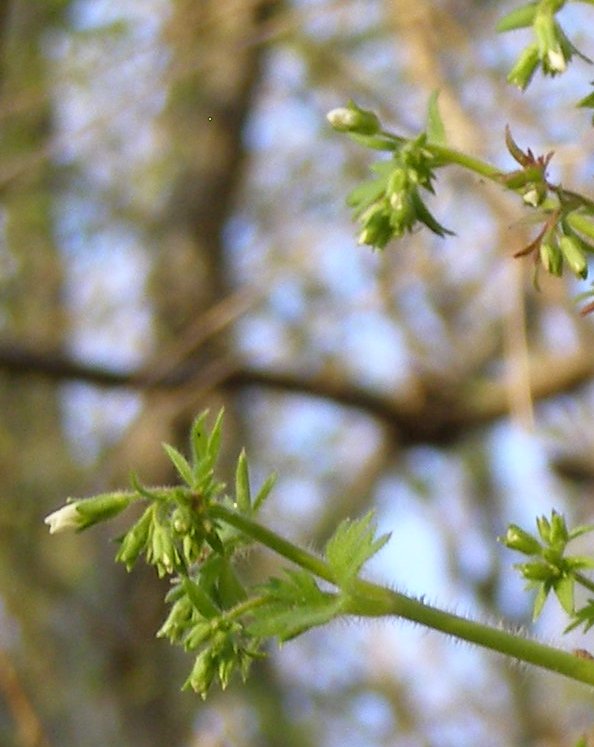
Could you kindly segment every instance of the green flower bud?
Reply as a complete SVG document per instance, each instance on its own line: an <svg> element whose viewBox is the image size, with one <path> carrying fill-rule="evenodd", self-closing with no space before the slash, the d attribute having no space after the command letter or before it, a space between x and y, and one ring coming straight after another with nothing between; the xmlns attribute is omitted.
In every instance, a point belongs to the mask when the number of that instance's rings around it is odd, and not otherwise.
<svg viewBox="0 0 594 747"><path fill-rule="evenodd" d="M545 237L541 242L539 250L540 259L545 270L552 275L559 277L562 275L563 260L563 256L558 245L553 241Z"/></svg>
<svg viewBox="0 0 594 747"><path fill-rule="evenodd" d="M99 495L91 498L73 501L47 516L44 521L49 526L50 534L66 531L70 529L81 530L106 519L113 517L129 506L134 496L132 492L113 492Z"/></svg>
<svg viewBox="0 0 594 747"><path fill-rule="evenodd" d="M184 639L184 648L189 651L197 649L200 646L212 635L213 630L211 624L202 622L199 622L190 630Z"/></svg>
<svg viewBox="0 0 594 747"><path fill-rule="evenodd" d="M132 568L147 544L150 527L153 520L154 509L153 506L149 506L138 521L132 526L124 536L117 554L116 555L116 561L121 562L125 565L128 571Z"/></svg>
<svg viewBox="0 0 594 747"><path fill-rule="evenodd" d="M590 240L594 240L594 222L587 217L573 210L565 219L571 228L586 237ZM586 251L593 251L592 247L583 241L582 249Z"/></svg>
<svg viewBox="0 0 594 747"><path fill-rule="evenodd" d="M540 542L532 535L515 524L511 524L508 528L506 534L501 540L502 544L510 549L515 550L527 555L536 555L540 554L542 548Z"/></svg>
<svg viewBox="0 0 594 747"><path fill-rule="evenodd" d="M173 642L177 642L187 629L191 622L193 608L190 601L187 597L183 597L174 603L165 621L157 633L157 637L164 637Z"/></svg>
<svg viewBox="0 0 594 747"><path fill-rule="evenodd" d="M564 72L567 66L568 57L563 48L563 33L555 20L553 11L550 9L544 9L537 12L534 21L533 28L537 38L539 57L542 63L544 72L550 75L554 75Z"/></svg>
<svg viewBox="0 0 594 747"><path fill-rule="evenodd" d="M388 206L382 201L373 205L364 212L360 219L363 228L359 236L359 244L364 244L383 249L388 242L393 236L394 232L390 223L390 212Z"/></svg>
<svg viewBox="0 0 594 747"><path fill-rule="evenodd" d="M216 672L216 664L209 649L203 651L197 656L191 672L182 689L192 688L197 693L205 700L209 688Z"/></svg>
<svg viewBox="0 0 594 747"><path fill-rule="evenodd" d="M525 48L507 77L508 82L516 86L523 91L529 84L539 64L539 56L537 44L531 44Z"/></svg>
<svg viewBox="0 0 594 747"><path fill-rule="evenodd" d="M531 581L549 581L558 575L555 570L551 568L548 564L541 562L535 562L533 563L527 563L519 564L515 566L520 572L524 579Z"/></svg>
<svg viewBox="0 0 594 747"><path fill-rule="evenodd" d="M588 267L586 257L578 239L572 236L564 235L559 239L559 247L567 263L576 276L582 279L586 278L588 274Z"/></svg>
<svg viewBox="0 0 594 747"><path fill-rule="evenodd" d="M172 573L174 569L179 563L179 555L171 536L169 529L163 525L153 522L148 539L149 549L147 555L147 559L156 566L159 577L162 577L168 573Z"/></svg>
<svg viewBox="0 0 594 747"><path fill-rule="evenodd" d="M331 110L327 115L327 120L334 129L340 132L347 132L365 135L373 135L379 132L381 128L381 124L378 117L372 112L361 108L351 101L346 107L342 107Z"/></svg>

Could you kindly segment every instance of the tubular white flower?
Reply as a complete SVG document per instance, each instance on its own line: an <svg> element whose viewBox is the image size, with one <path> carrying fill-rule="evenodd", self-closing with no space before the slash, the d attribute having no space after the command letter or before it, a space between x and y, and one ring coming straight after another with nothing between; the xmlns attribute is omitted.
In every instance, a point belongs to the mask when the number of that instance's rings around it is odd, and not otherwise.
<svg viewBox="0 0 594 747"><path fill-rule="evenodd" d="M43 522L48 525L50 534L80 528L83 518L78 511L76 503L69 503L48 515Z"/></svg>

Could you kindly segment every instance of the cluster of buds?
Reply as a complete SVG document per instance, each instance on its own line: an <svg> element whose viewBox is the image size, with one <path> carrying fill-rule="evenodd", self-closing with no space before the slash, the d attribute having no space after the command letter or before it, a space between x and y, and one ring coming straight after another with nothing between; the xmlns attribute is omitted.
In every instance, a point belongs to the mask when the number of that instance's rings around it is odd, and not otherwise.
<svg viewBox="0 0 594 747"><path fill-rule="evenodd" d="M395 150L392 160L374 164L371 168L375 175L373 179L360 185L352 191L347 200L360 224L359 242L382 250L390 240L400 238L407 232L411 232L420 222L441 237L452 233L438 222L431 213L421 197L420 190L424 189L432 193L432 187L434 156L425 146L426 138L423 134L413 140L405 141Z"/></svg>
<svg viewBox="0 0 594 747"><path fill-rule="evenodd" d="M544 208L550 192L556 194L559 203L554 207L544 211L544 224L535 238L526 247L515 253L516 257L534 254L535 260L548 273L558 277L562 276L564 263L577 278L585 280L588 275L587 254L594 252L594 224L589 207L581 200L576 202L576 196L547 181L546 171L553 153L536 157L530 149L523 151L514 140L508 127L506 133L506 145L511 155L522 168L505 174L502 180L506 187L520 193L525 203L535 208Z"/></svg>
<svg viewBox="0 0 594 747"><path fill-rule="evenodd" d="M563 217L558 209L548 216L543 227L533 241L513 256L519 257L534 253L535 261L543 267L546 272L557 277L561 277L565 264L578 279L586 279L588 275L588 267L587 254L594 252L594 248L573 226L587 226L590 231L594 231L594 224L578 212L572 212Z"/></svg>
<svg viewBox="0 0 594 747"><path fill-rule="evenodd" d="M408 139L383 131L379 119L373 112L362 109L352 101L346 106L328 112L327 118L332 127L340 132L345 132L365 147L392 152L392 160L374 163L371 167L374 177L356 187L346 199L361 227L358 238L359 243L382 249L393 239L400 238L421 223L441 237L452 233L440 224L431 213L422 199L420 189L433 193L432 183L437 159L427 145L427 135L423 133L414 139Z"/></svg>
<svg viewBox="0 0 594 747"><path fill-rule="evenodd" d="M563 515L553 509L550 519L544 516L538 517L536 521L539 538L515 524L510 525L504 537L499 540L508 548L531 558L529 562L518 563L514 566L527 582L527 588L537 588L537 594L534 604L533 618L538 619L550 590L554 592L564 610L570 615L574 615L574 588L576 581L580 581L579 571L594 567L594 559L580 556L566 556L565 551L569 542L582 534L592 531L592 526L581 526L569 531Z"/></svg>
<svg viewBox="0 0 594 747"><path fill-rule="evenodd" d="M587 60L570 41L554 16L565 5L565 0L541 0L537 2L531 2L526 5L516 9L504 17L497 26L498 31L507 31L531 26L536 39L524 49L508 76L508 81L523 90L527 87L539 66L545 75L554 76L564 72L573 55L576 54Z"/></svg>

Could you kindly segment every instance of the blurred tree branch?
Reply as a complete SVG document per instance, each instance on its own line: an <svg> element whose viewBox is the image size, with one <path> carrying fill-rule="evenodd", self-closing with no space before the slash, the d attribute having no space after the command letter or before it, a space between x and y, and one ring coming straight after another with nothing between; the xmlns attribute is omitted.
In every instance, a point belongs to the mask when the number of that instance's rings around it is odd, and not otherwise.
<svg viewBox="0 0 594 747"><path fill-rule="evenodd" d="M320 398L360 410L378 419L396 431L401 444L407 446L423 443L444 445L456 441L467 429L483 426L507 414L509 407L507 386L504 380L481 380L460 382L456 387L451 381L425 380L413 397L392 397L365 389L352 383L323 376L311 377L298 373L257 369L236 361L218 361L197 371L192 365L181 365L157 378L146 370L126 372L79 362L58 352L37 352L16 343L2 343L0 347L0 370L19 376L35 375L61 382L74 381L105 387L145 390L211 389L218 388L229 390L251 387L260 387ZM572 356L547 354L531 361L529 378L532 398L537 401L571 391L588 382L594 375L594 360L585 353L577 353Z"/></svg>

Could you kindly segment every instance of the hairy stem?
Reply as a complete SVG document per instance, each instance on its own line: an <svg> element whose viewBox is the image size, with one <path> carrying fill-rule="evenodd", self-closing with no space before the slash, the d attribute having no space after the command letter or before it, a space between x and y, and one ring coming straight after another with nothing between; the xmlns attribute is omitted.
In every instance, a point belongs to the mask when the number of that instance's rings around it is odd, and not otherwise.
<svg viewBox="0 0 594 747"><path fill-rule="evenodd" d="M594 686L594 661L555 648L504 630L455 615L403 594L358 578L348 592L350 600L346 608L347 613L362 616L397 616L492 650L519 660ZM335 583L334 575L326 562L313 554L297 546L260 524L221 505L210 507L210 516L229 524L283 557L329 582Z"/></svg>

